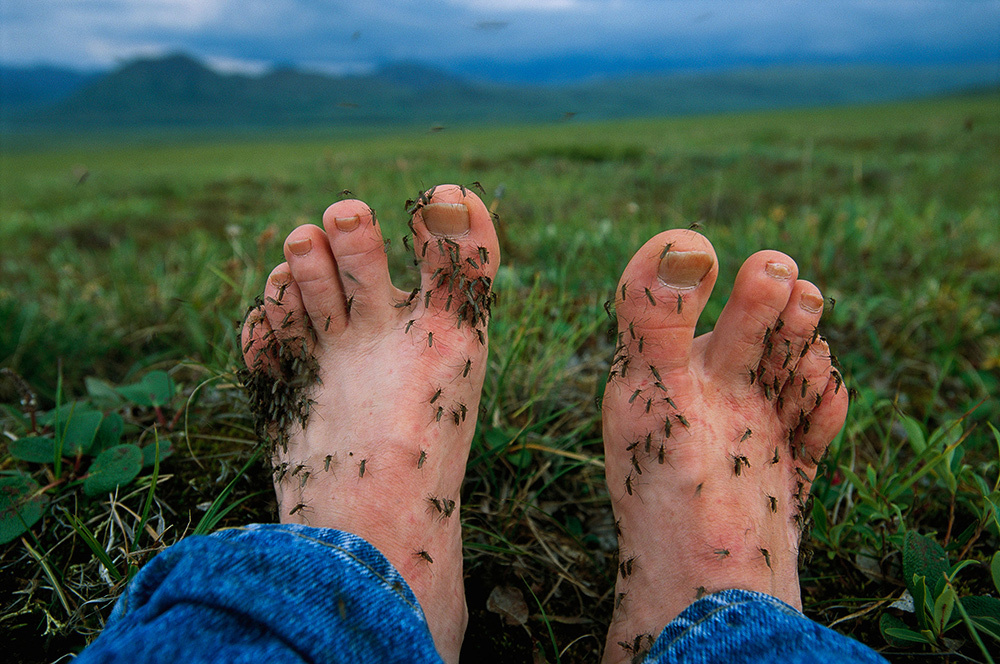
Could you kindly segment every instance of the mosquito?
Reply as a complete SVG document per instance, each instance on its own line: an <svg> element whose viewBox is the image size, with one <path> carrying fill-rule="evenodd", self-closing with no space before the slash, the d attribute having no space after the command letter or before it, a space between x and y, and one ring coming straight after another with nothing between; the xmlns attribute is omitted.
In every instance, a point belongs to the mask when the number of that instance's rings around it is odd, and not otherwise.
<svg viewBox="0 0 1000 664"><path fill-rule="evenodd" d="M757 547L763 556L768 567L773 569L771 563L770 554L768 550L761 547Z"/></svg>
<svg viewBox="0 0 1000 664"><path fill-rule="evenodd" d="M418 550L420 551L414 552L414 556L421 558L429 563L434 563L433 559L429 553L425 550Z"/></svg>
<svg viewBox="0 0 1000 664"><path fill-rule="evenodd" d="M676 413L675 416L680 423L686 428L689 428L690 426L684 415L680 414L681 413Z"/></svg>
<svg viewBox="0 0 1000 664"><path fill-rule="evenodd" d="M649 288L647 287L648 288L644 288L645 293L650 302L652 306L656 306L656 301L651 292Z"/></svg>
<svg viewBox="0 0 1000 664"><path fill-rule="evenodd" d="M745 432L743 434L739 442L741 443L745 441L752 436L752 432L750 428L747 428Z"/></svg>
<svg viewBox="0 0 1000 664"><path fill-rule="evenodd" d="M633 480L631 470L627 476L626 475L625 481L625 485L628 495L633 495L633 489L632 484Z"/></svg>
<svg viewBox="0 0 1000 664"><path fill-rule="evenodd" d="M680 293L677 296L677 313L680 314L682 313L683 301L683 297Z"/></svg>
<svg viewBox="0 0 1000 664"><path fill-rule="evenodd" d="M334 453L325 457L324 467L324 471L328 473L331 463L335 457Z"/></svg>
<svg viewBox="0 0 1000 664"><path fill-rule="evenodd" d="M366 470L367 459L362 459L359 464L359 478L363 478Z"/></svg>
<svg viewBox="0 0 1000 664"><path fill-rule="evenodd" d="M666 244L661 252L659 259L660 260L662 261L663 259L671 249L673 245L672 241L671 243Z"/></svg>
<svg viewBox="0 0 1000 664"><path fill-rule="evenodd" d="M619 567L621 576L623 579L626 578L633 573L634 563L636 556L632 556L626 560L621 562Z"/></svg>
<svg viewBox="0 0 1000 664"><path fill-rule="evenodd" d="M773 496L767 495L770 510L773 514L777 512L777 499Z"/></svg>
<svg viewBox="0 0 1000 664"><path fill-rule="evenodd" d="M720 560L730 556L730 549L720 548L722 549L715 549L713 553L718 556Z"/></svg>
<svg viewBox="0 0 1000 664"><path fill-rule="evenodd" d="M299 503L289 511L289 515L293 515L307 507L307 505L303 503Z"/></svg>
<svg viewBox="0 0 1000 664"><path fill-rule="evenodd" d="M734 474L738 477L742 474L743 467L750 468L750 463L747 457L743 455L731 455L734 465Z"/></svg>
<svg viewBox="0 0 1000 664"><path fill-rule="evenodd" d="M426 461L427 457L427 452L424 450L420 450L417 463L417 468L420 470Z"/></svg>

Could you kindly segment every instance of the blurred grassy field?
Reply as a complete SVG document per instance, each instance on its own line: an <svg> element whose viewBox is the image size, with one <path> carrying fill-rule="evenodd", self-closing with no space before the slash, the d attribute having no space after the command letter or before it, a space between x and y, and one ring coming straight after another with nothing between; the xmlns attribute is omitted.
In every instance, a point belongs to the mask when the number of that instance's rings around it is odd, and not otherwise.
<svg viewBox="0 0 1000 664"><path fill-rule="evenodd" d="M183 535L236 475L254 447L251 422L233 374L238 358L236 323L281 255L282 237L299 223L318 223L324 208L348 190L376 209L388 237L395 285L407 289L416 282L400 240L407 226L402 201L432 184L481 182L499 213L502 254L486 388L463 498L471 619L467 655L504 652L504 661L595 661L611 611L615 545L604 478L597 407L612 350L603 306L632 252L659 230L696 224L718 249L719 283L698 329L711 330L741 261L758 249L777 248L796 258L802 275L835 299L823 327L855 393L847 426L832 446L816 485L812 553L801 571L807 614L890 654L895 662L953 650L986 662L971 633L959 624L931 645L889 646L879 631L880 618L905 586L902 555L906 532L920 532L944 546L952 562L974 560L954 581L958 596L994 594L988 564L998 547L998 441L988 424L1000 426L1000 99L996 94L883 106L589 124L389 131L358 136L312 132L242 136L95 135L18 141L0 160L0 364L26 379L46 411L58 400L88 399L87 377L121 385L155 369L169 371L178 389L170 404L154 411L121 407L127 440L158 436L174 445L154 489L158 520L139 551L119 551L117 502L87 497L67 486L52 488L49 514L32 529L34 557L20 538L3 547L0 620L23 661L52 661L96 632L119 590L60 514L68 511L86 522L123 572ZM532 614L526 626L507 627L485 609L486 597L497 584L522 590ZM240 504L219 525L275 519L266 490ZM255 464L224 499L234 501L268 487L267 471ZM51 465L17 461L4 452L0 471L31 473L43 486L56 480ZM1 420L8 440L27 435L31 426L13 398ZM137 490L121 502L137 512L147 493ZM148 469L135 484L149 487Z"/></svg>

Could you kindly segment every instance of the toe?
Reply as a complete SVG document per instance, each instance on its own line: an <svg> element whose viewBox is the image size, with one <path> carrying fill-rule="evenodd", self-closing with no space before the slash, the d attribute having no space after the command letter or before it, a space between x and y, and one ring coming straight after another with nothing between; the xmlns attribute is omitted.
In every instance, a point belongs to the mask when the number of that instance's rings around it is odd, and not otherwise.
<svg viewBox="0 0 1000 664"><path fill-rule="evenodd" d="M800 376L797 370L800 359L806 356L810 344L818 339L817 329L823 310L823 300L817 287L807 281L799 280L795 284L789 297L787 305L778 317L764 346L764 354L761 361L764 370L759 376L764 385L770 385L774 395L781 395L785 384L799 384L804 376Z"/></svg>
<svg viewBox="0 0 1000 664"><path fill-rule="evenodd" d="M790 424L796 428L797 442L801 449L804 463L813 464L823 456L827 446L840 430L844 423L848 408L848 395L839 373L832 368L829 348L824 340L819 339L809 345L807 351L799 363L797 372L800 377L794 386L786 386L783 397L786 401L796 399L792 414L797 419Z"/></svg>
<svg viewBox="0 0 1000 664"><path fill-rule="evenodd" d="M258 371L269 363L266 342L273 334L267 317L264 312L262 304L251 309L247 314L241 334L241 346L245 365L252 371Z"/></svg>
<svg viewBox="0 0 1000 664"><path fill-rule="evenodd" d="M374 211L360 200L344 200L331 205L324 213L323 220L344 298L344 311L350 324L379 326L388 322L392 311L391 303L398 295L398 290L392 286L389 275L384 242Z"/></svg>
<svg viewBox="0 0 1000 664"><path fill-rule="evenodd" d="M715 252L708 240L699 234L688 230L670 230L659 234L647 242L636 254L625 269L615 295L620 347L628 352L619 355L640 363L657 367L659 373L687 367L690 359L695 326L714 285L718 270Z"/></svg>
<svg viewBox="0 0 1000 664"><path fill-rule="evenodd" d="M327 234L320 228L314 225L303 225L292 231L285 241L284 252L294 283L285 294L286 298L291 295L297 298L299 307L303 308L314 331L325 336L342 330L347 323L346 300Z"/></svg>
<svg viewBox="0 0 1000 664"><path fill-rule="evenodd" d="M774 354L773 331L782 312L787 306L795 284L798 270L794 261L783 253L767 250L758 252L747 259L738 273L732 293L720 316L706 349L706 368L714 375L724 380L733 381L739 376L748 376L750 371L756 371L762 357Z"/></svg>
<svg viewBox="0 0 1000 664"><path fill-rule="evenodd" d="M490 214L478 196L463 187L452 185L440 185L424 193L418 200L411 225L413 233L413 247L421 270L421 286L405 296L404 305L414 308L421 307L429 313L445 313L456 318L460 327L467 322L470 328L484 327L489 317L491 285L499 264L499 245Z"/></svg>
<svg viewBox="0 0 1000 664"><path fill-rule="evenodd" d="M290 270L288 263L282 263L274 268L268 278L264 292L264 301L263 310L271 328L279 338L287 338L293 336L295 331L301 328L304 312L301 306L301 301L297 286Z"/></svg>

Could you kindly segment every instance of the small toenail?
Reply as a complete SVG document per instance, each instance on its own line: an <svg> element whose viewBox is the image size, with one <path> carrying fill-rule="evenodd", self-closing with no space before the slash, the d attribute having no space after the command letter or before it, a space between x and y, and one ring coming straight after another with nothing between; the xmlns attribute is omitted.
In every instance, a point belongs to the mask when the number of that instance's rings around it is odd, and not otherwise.
<svg viewBox="0 0 1000 664"><path fill-rule="evenodd" d="M312 243L310 238L305 238L301 240L288 242L288 248L293 254L301 256L310 252L312 247Z"/></svg>
<svg viewBox="0 0 1000 664"><path fill-rule="evenodd" d="M765 267L765 271L767 275L775 279L782 280L786 280L790 278L791 274L791 270L789 266L783 263L772 262L768 262Z"/></svg>
<svg viewBox="0 0 1000 664"><path fill-rule="evenodd" d="M292 278L289 272L276 272L270 276L270 281L274 286L279 287L286 286L292 282Z"/></svg>
<svg viewBox="0 0 1000 664"><path fill-rule="evenodd" d="M462 235L468 232L470 228L469 210L464 204L438 203L433 203L424 206L421 210L421 214L427 228L430 232L437 236L454 237Z"/></svg>
<svg viewBox="0 0 1000 664"><path fill-rule="evenodd" d="M334 220L336 227L343 232L349 232L358 227L360 220L358 216L354 215L355 216L343 217L336 217Z"/></svg>
<svg viewBox="0 0 1000 664"><path fill-rule="evenodd" d="M824 299L816 294L808 292L804 292L801 296L800 303L801 308L811 313L818 313L823 310Z"/></svg>
<svg viewBox="0 0 1000 664"><path fill-rule="evenodd" d="M688 289L697 287L712 268L714 261L711 255L702 251L670 251L659 261L658 276L664 284L670 287L680 289Z"/></svg>

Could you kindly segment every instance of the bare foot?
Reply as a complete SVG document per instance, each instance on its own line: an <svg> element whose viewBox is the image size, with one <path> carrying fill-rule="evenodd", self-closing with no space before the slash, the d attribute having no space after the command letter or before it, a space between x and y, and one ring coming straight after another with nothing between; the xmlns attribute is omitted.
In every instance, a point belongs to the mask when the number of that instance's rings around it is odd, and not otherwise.
<svg viewBox="0 0 1000 664"><path fill-rule="evenodd" d="M292 231L283 246L286 259L269 277L263 305L250 314L242 332L251 397L274 443L275 484L281 520L353 532L377 547L402 574L422 604L436 647L446 662L457 661L467 621L463 582L459 495L476 420L487 357L486 333L492 283L499 261L498 241L488 211L476 195L456 185L436 187L418 199L412 222L412 245L420 266L421 285L411 293L398 290L390 281L381 233L373 211L359 200L343 200L329 207L322 218L325 230L308 224ZM283 379L272 394L273 374Z"/></svg>
<svg viewBox="0 0 1000 664"><path fill-rule="evenodd" d="M694 339L694 326L712 290L718 271L714 249L704 237L686 229L663 232L646 243L627 266L615 296L620 340L603 402L607 480L619 532L619 560L614 609L604 661L627 662L647 651L663 627L703 594L733 588L760 591L801 609L797 556L806 503L817 463L846 417L847 391L831 364L829 348L816 331L824 303L816 286L797 278L797 265L783 253L765 250L750 257L741 268L731 297L712 332Z"/></svg>

